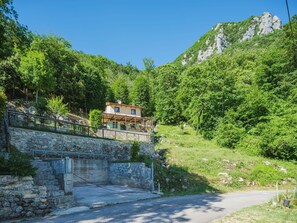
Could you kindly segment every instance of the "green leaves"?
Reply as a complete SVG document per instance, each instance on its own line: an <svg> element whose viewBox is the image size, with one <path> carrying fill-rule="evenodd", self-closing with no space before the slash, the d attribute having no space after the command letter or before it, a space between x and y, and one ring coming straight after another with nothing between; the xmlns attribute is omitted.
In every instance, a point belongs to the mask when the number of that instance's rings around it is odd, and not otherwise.
<svg viewBox="0 0 297 223"><path fill-rule="evenodd" d="M21 57L20 65L19 70L21 74L21 77L26 86L32 90L42 91L46 93L47 93L51 92L54 88L56 84L56 80L53 74L53 70L51 66L47 60L44 54L44 53L36 51L28 51L25 55Z"/></svg>
<svg viewBox="0 0 297 223"><path fill-rule="evenodd" d="M68 104L64 104L63 101L63 97L61 96L56 96L58 97L54 97L48 100L48 106L47 104L49 111L56 117L54 118L58 118L64 115L67 115L68 113Z"/></svg>
<svg viewBox="0 0 297 223"><path fill-rule="evenodd" d="M96 129L100 128L102 119L102 111L95 109L93 111L92 109L89 115L89 121L91 126Z"/></svg>

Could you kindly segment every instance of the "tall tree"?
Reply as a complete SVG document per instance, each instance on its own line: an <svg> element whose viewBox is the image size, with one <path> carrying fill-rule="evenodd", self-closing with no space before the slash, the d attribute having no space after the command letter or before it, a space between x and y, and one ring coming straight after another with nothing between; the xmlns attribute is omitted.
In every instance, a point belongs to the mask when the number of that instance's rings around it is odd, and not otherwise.
<svg viewBox="0 0 297 223"><path fill-rule="evenodd" d="M135 79L133 83L133 87L130 93L131 101L137 105L139 105L143 107L142 114L144 116L151 116L152 114L152 108L151 95L151 91L150 84L148 78L143 75L140 75Z"/></svg>
<svg viewBox="0 0 297 223"><path fill-rule="evenodd" d="M158 120L167 124L171 124L178 123L180 119L180 110L178 105L176 102L177 92L179 84L179 70L176 66L169 64L163 66L158 68L157 73L158 73L156 91L156 99L155 97L156 105L156 110L155 115Z"/></svg>
<svg viewBox="0 0 297 223"><path fill-rule="evenodd" d="M128 104L129 102L129 91L127 83L125 79L121 77L119 77L113 82L112 86L114 93L114 95L116 100L121 100L123 103Z"/></svg>
<svg viewBox="0 0 297 223"><path fill-rule="evenodd" d="M27 88L32 89L30 90L36 91L36 103L38 98L38 94L41 90L41 92L48 93L53 90L56 84L56 83L55 79L53 75L52 68L46 59L44 54L42 52L34 51L28 51L25 55L21 57L20 65L19 70L21 74L21 77L25 84Z"/></svg>
<svg viewBox="0 0 297 223"><path fill-rule="evenodd" d="M149 72L151 72L155 67L154 60L150 57L148 58L144 58L143 61L144 66L146 71Z"/></svg>

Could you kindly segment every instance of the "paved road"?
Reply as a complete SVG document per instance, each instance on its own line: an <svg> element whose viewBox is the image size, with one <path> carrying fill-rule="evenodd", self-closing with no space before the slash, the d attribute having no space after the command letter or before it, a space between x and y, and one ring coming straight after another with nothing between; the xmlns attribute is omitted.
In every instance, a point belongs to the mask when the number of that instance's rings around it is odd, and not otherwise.
<svg viewBox="0 0 297 223"><path fill-rule="evenodd" d="M210 194L187 196L161 198L130 203L111 206L106 207L68 215L47 217L28 221L29 222L44 222L71 223L75 222L84 223L113 222L128 223L137 222L141 223L146 222L191 222L200 223L209 222L222 217L227 214L234 212L244 207L264 203L274 196L274 191L252 191L250 192L239 192L223 194Z"/></svg>

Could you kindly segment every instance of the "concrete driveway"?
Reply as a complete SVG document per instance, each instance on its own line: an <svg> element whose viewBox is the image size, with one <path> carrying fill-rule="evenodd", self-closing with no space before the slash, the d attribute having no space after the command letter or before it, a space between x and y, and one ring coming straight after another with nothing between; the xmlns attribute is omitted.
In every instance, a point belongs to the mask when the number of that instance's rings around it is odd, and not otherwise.
<svg viewBox="0 0 297 223"><path fill-rule="evenodd" d="M276 193L273 191L252 191L248 192L238 192L223 194L208 194L188 196L184 196L160 198L110 206L90 210L73 214L58 216L49 216L44 218L27 221L30 222L45 222L50 223L54 222L59 223L71 223L75 222L84 223L114 222L127 223L137 222L141 223L146 222L189 222L202 223L209 222L222 217L227 214L234 212L242 208L266 202L272 198Z"/></svg>
<svg viewBox="0 0 297 223"><path fill-rule="evenodd" d="M146 191L140 189L127 187L123 186L113 185L98 185L88 184L90 185L85 185L77 187L74 187L74 198L78 206L86 206L90 208L96 208L105 206L110 205L130 202L160 197L159 195Z"/></svg>

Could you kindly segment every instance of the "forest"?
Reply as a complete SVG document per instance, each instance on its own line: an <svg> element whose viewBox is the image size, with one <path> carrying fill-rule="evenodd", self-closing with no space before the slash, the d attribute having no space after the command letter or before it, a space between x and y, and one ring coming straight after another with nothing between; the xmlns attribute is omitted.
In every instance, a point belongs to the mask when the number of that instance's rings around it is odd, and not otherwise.
<svg viewBox="0 0 297 223"><path fill-rule="evenodd" d="M250 154L286 160L297 161L297 39L294 35L297 29L297 16L292 16L292 23L284 25L282 29L266 35L257 36L250 40L234 44L220 55L215 55L205 61L187 66L182 66L175 61L156 68L152 58L143 58L145 70L140 70L129 62L123 66L100 55L89 55L73 50L71 44L64 38L52 35L42 35L34 34L25 26L19 23L17 13L13 8L13 0L3 0L0 4L0 83L1 97L10 100L30 100L35 102L36 106L46 103L49 99L59 96L72 112L81 115L88 115L92 109L104 110L105 102L120 100L125 104L134 103L143 107L143 116L152 116L157 123L179 125L189 124L195 129L197 133L208 139L215 140L219 145L232 149L242 150Z"/></svg>

